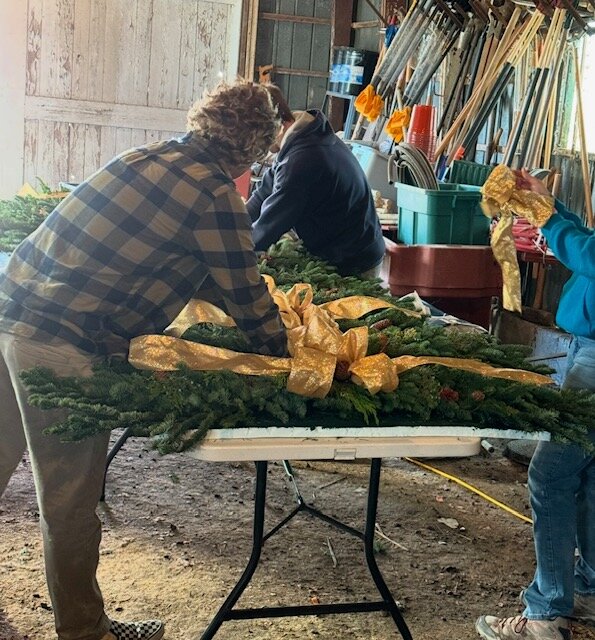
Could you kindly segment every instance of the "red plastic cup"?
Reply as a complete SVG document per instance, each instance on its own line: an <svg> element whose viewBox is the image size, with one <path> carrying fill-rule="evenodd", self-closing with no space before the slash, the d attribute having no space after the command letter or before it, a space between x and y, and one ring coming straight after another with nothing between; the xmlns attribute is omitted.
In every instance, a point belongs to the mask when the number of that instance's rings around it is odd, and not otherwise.
<svg viewBox="0 0 595 640"><path fill-rule="evenodd" d="M435 109L433 106L420 104L413 107L410 124L409 125L409 132L413 132L419 134L426 134L435 135Z"/></svg>
<svg viewBox="0 0 595 640"><path fill-rule="evenodd" d="M433 162L436 144L435 123L435 108L429 105L415 105L413 108L411 119L408 131L407 142L419 149L427 156L429 161Z"/></svg>

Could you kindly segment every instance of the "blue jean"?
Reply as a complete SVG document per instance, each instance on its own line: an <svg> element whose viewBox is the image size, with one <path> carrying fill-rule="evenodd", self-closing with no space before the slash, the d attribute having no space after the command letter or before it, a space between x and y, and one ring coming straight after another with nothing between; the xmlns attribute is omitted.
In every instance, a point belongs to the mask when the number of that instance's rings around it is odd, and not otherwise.
<svg viewBox="0 0 595 640"><path fill-rule="evenodd" d="M546 619L558 616L567 617L573 613L574 592L595 596L595 456L587 453L578 445L549 442L540 442L530 463L528 481L534 523L533 528L537 567L534 578L524 594L526 607L523 615L530 619ZM595 390L595 340L575 336L570 346L564 387ZM595 426L589 433L591 441L595 443ZM575 549L578 549L578 557L575 562Z"/></svg>

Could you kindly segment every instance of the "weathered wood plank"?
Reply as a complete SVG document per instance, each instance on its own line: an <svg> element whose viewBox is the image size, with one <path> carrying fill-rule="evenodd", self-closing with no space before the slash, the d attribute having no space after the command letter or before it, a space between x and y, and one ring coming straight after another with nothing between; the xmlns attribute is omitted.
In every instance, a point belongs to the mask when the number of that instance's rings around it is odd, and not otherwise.
<svg viewBox="0 0 595 640"><path fill-rule="evenodd" d="M15 187L10 194L5 194L12 196L24 182L28 182L34 186L37 174L38 147L39 133L39 120L24 120L24 146L22 174L19 178L20 184L14 184Z"/></svg>
<svg viewBox="0 0 595 640"><path fill-rule="evenodd" d="M101 126L93 126L85 125L85 154L83 178L85 179L101 167L100 147L101 145Z"/></svg>
<svg viewBox="0 0 595 640"><path fill-rule="evenodd" d="M332 8L335 0L316 0L315 5L314 15L318 17L322 17L331 18Z"/></svg>
<svg viewBox="0 0 595 640"><path fill-rule="evenodd" d="M197 13L196 42L195 67L193 86L194 100L198 99L209 84L209 78L211 63L211 42L212 26L211 15L213 7L211 2L202 2L198 2Z"/></svg>
<svg viewBox="0 0 595 640"><path fill-rule="evenodd" d="M116 127L101 127L100 138L100 165L103 166L115 157L117 153L116 144Z"/></svg>
<svg viewBox="0 0 595 640"><path fill-rule="evenodd" d="M54 181L54 131L55 123L43 120L39 120L39 124L37 146L37 160L36 164L37 176L47 183L52 187L58 186Z"/></svg>
<svg viewBox="0 0 595 640"><path fill-rule="evenodd" d="M319 24L330 25L331 21L330 18L325 18L303 15L280 14L263 12L260 15L260 19L265 20L270 20L276 22L287 22L307 24ZM302 10L300 5L300 11Z"/></svg>
<svg viewBox="0 0 595 640"><path fill-rule="evenodd" d="M310 63L309 67L313 70L322 71L328 73L330 66L330 27L315 25L313 28Z"/></svg>
<svg viewBox="0 0 595 640"><path fill-rule="evenodd" d="M116 34L116 51L117 67L115 75L111 80L115 88L115 101L121 104L139 104L135 91L135 78L137 71L135 65L130 63L137 49L136 37L138 0L129 0L125 2L118 2L119 12L117 16L117 20L113 26L113 30ZM144 50L143 54L147 55L150 51ZM104 82L110 80L104 77ZM110 11L110 17L114 14Z"/></svg>
<svg viewBox="0 0 595 640"><path fill-rule="evenodd" d="M118 79L121 73L126 73L123 68L125 64L130 66L126 56L128 50L120 51L124 45L122 41L123 35L128 30L126 16L128 9L129 3L111 0L107 0L105 11L105 25L103 37L103 72L101 78L102 91L101 100L109 103L118 101Z"/></svg>
<svg viewBox="0 0 595 640"><path fill-rule="evenodd" d="M71 97L75 99L86 99L88 95L88 83L90 82L91 74L89 66L89 51L90 37L89 39L91 10L90 3L86 0L75 0L74 11L74 22L73 45Z"/></svg>
<svg viewBox="0 0 595 640"><path fill-rule="evenodd" d="M104 55L106 43L105 37L107 4L105 0L93 0L90 4L91 13L90 18L88 59L89 57L89 75L86 94L84 98L91 100L103 100Z"/></svg>
<svg viewBox="0 0 595 640"><path fill-rule="evenodd" d="M146 144L146 129L131 129L131 147L138 147L142 146Z"/></svg>
<svg viewBox="0 0 595 640"><path fill-rule="evenodd" d="M68 159L67 178L69 182L81 182L84 178L85 156L85 134L86 126L77 124L69 124Z"/></svg>
<svg viewBox="0 0 595 640"><path fill-rule="evenodd" d="M134 87L132 94L134 97L133 104L148 105L148 88L150 73L151 36L152 32L153 8L153 4L152 0L137 0L136 20L134 38L134 47L131 53L132 65L135 70L133 82Z"/></svg>
<svg viewBox="0 0 595 640"><path fill-rule="evenodd" d="M176 101L176 107L187 109L194 101L194 76L196 56L197 32L198 3L192 2L184 3L180 6L181 19L180 50L180 61L178 75L178 87Z"/></svg>
<svg viewBox="0 0 595 640"><path fill-rule="evenodd" d="M67 122L128 128L150 127L152 129L184 130L187 110L167 109L134 105L122 105L99 102L71 100L30 96L25 99L25 116L32 119L44 119L56 122Z"/></svg>
<svg viewBox="0 0 595 640"><path fill-rule="evenodd" d="M27 43L26 66L26 91L27 95L38 95L39 90L38 86L41 60L42 22L43 0L30 0L27 19Z"/></svg>
<svg viewBox="0 0 595 640"><path fill-rule="evenodd" d="M71 95L72 58L74 27L74 0L44 0L41 28L42 32L41 59L39 81L39 95L59 97L67 97Z"/></svg>
<svg viewBox="0 0 595 640"><path fill-rule="evenodd" d="M132 141L132 130L128 128L116 128L115 143L115 154L119 154L124 151L129 149L133 146Z"/></svg>
<svg viewBox="0 0 595 640"><path fill-rule="evenodd" d="M172 108L177 106L178 68L179 70L180 48L179 38L181 25L181 17L175 4L170 0L154 0L154 7L152 27L150 71L148 90L148 105Z"/></svg>
<svg viewBox="0 0 595 640"><path fill-rule="evenodd" d="M51 170L51 182L52 186L58 186L59 181L68 181L69 153L69 127L68 123L56 123L51 128L53 139L53 148Z"/></svg>
<svg viewBox="0 0 595 640"><path fill-rule="evenodd" d="M161 131L157 130L146 130L146 134L145 136L147 145L148 144L162 140L161 139Z"/></svg>
<svg viewBox="0 0 595 640"><path fill-rule="evenodd" d="M321 71L306 69L289 68L281 67L274 67L274 74L285 75L300 77L313 77L328 78L330 72L326 71Z"/></svg>
<svg viewBox="0 0 595 640"><path fill-rule="evenodd" d="M228 29L229 6L221 3L213 3L211 43L211 60L210 75L208 79L209 87L213 87L223 80L227 78L227 71L229 67L229 45L228 40L229 36Z"/></svg>

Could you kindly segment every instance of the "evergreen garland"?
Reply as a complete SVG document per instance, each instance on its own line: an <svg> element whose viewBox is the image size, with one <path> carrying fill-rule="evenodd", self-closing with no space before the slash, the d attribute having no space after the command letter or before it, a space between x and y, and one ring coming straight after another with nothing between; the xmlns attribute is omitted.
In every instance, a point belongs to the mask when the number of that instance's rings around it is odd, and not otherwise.
<svg viewBox="0 0 595 640"><path fill-rule="evenodd" d="M34 231L59 203L63 197L49 197L39 198L32 196L17 196L11 200L0 200L0 251L7 252L12 252L24 238ZM43 181L39 180L42 195L53 192Z"/></svg>
<svg viewBox="0 0 595 640"><path fill-rule="evenodd" d="M324 399L306 398L286 391L287 376L262 377L244 376L230 372L200 372L181 367L173 373L138 371L126 363L115 362L97 367L93 376L85 379L63 378L39 367L21 374L33 404L47 409L60 407L69 409L68 418L49 429L66 440L78 440L106 430L134 426L136 432L150 435L161 453L186 450L200 440L209 429L260 426L327 426L445 424L550 432L556 441L575 441L592 450L586 434L595 422L595 397L587 391L563 390L480 376L470 372L434 365L414 368L401 374L396 391L374 395L352 383L334 380L330 393ZM525 361L531 348L519 345L504 345L488 334L432 325L425 319L403 313L412 303L394 300L377 282L341 277L334 268L308 254L298 242L283 239L269 250L260 263L261 272L271 275L280 288L286 290L298 281L312 284L315 304L351 295L367 295L388 300L398 307L375 312L357 320L339 320L341 331L354 326L369 326L369 354L446 356L477 359L493 365L548 373L547 367L531 365ZM183 334L186 339L249 353L250 344L238 330L208 324L192 326Z"/></svg>

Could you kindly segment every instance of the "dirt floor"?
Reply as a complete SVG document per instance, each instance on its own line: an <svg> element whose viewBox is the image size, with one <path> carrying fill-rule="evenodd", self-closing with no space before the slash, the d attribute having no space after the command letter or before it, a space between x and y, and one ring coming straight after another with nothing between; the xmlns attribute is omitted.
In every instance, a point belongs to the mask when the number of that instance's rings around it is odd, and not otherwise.
<svg viewBox="0 0 595 640"><path fill-rule="evenodd" d="M108 613L121 621L159 616L167 622L166 640L197 639L239 576L249 554L254 470L249 463L207 463L182 455L158 456L143 439L130 439L110 467L106 503L99 507L104 529L99 573ZM378 561L399 603L415 640L470 640L475 638L474 621L479 614L515 615L519 610L518 593L532 577L534 561L530 526L459 486L403 460L390 459L383 469L378 525L391 542L378 537ZM262 564L241 601L244 606L323 603L378 598L364 567L361 542L303 514L265 545ZM54 638L52 613L44 581L37 509L30 469L24 459L0 503L0 640L47 640ZM378 613L224 623L216 639L379 639L400 638L390 618ZM368 470L364 463L295 463L302 494L312 504L356 527L363 522ZM429 463L468 482L523 513L529 515L525 468L497 454L487 457L433 460ZM273 525L291 509L293 495L280 465L270 468L266 520ZM595 640L595 633L576 627L575 638Z"/></svg>

